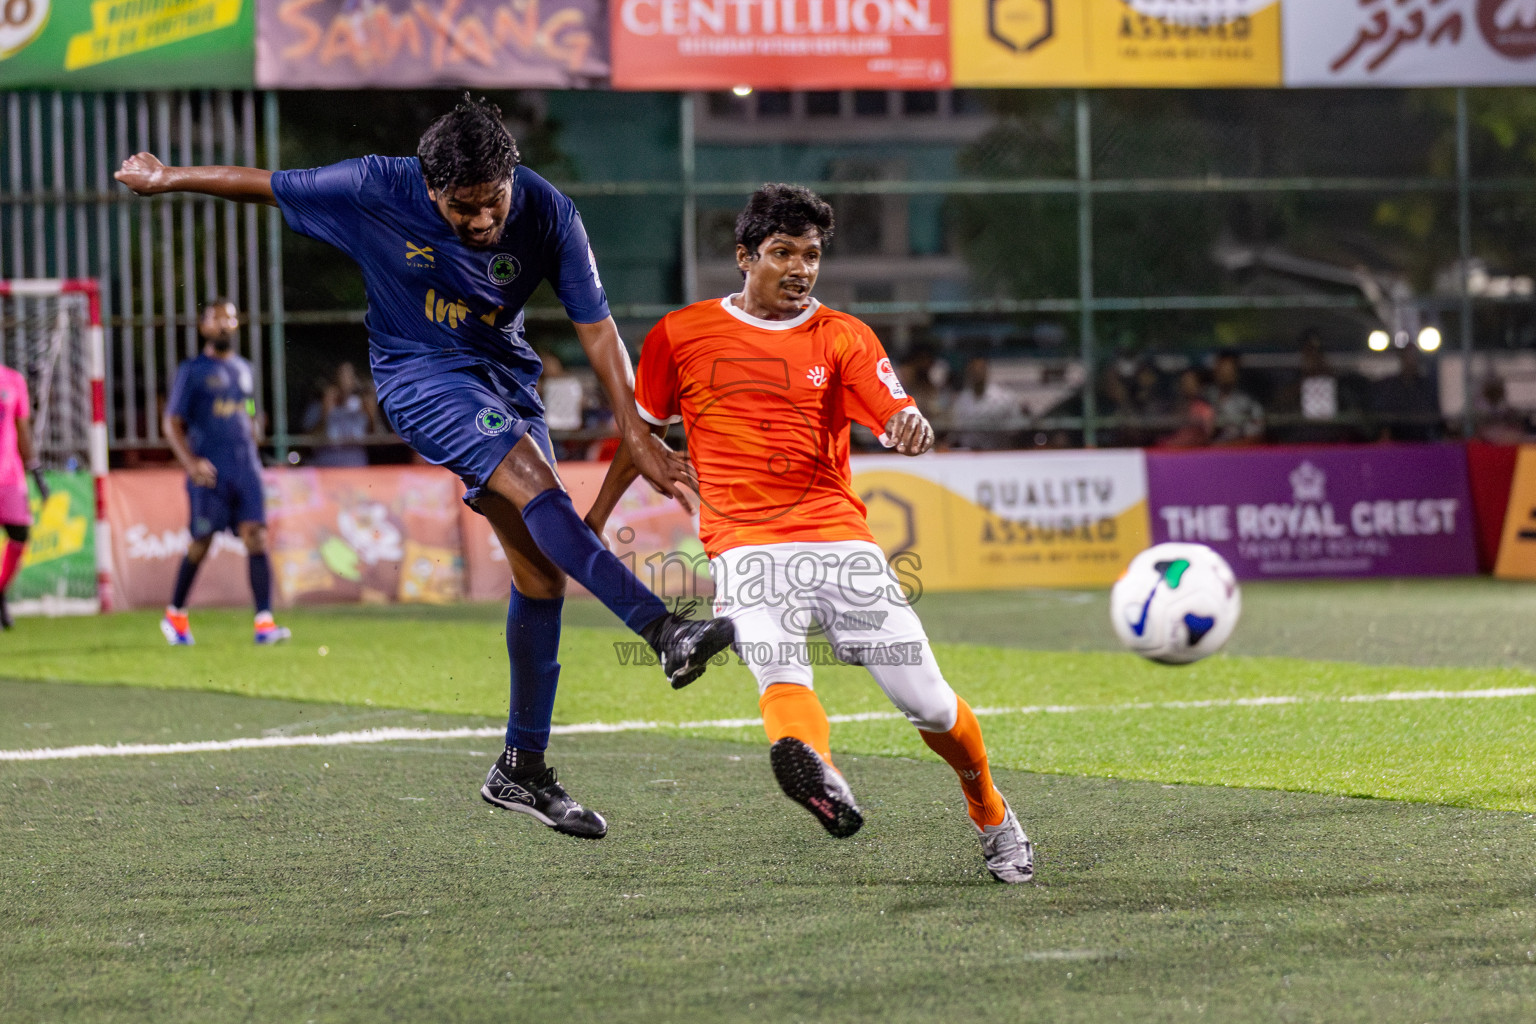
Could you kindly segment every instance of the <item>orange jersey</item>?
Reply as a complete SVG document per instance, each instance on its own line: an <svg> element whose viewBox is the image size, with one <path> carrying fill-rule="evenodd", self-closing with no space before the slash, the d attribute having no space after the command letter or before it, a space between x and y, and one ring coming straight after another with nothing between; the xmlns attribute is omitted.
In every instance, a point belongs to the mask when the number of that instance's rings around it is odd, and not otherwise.
<svg viewBox="0 0 1536 1024"><path fill-rule="evenodd" d="M700 481L700 538L710 557L740 545L801 541L871 540L864 506L852 490L849 456L849 421L853 418L883 437L884 425L896 411L914 404L902 388L876 335L860 320L815 303L792 321L768 321L752 317L723 298L693 304L667 315L644 339L634 392L641 415L654 424L682 421L687 431L689 453Z"/></svg>

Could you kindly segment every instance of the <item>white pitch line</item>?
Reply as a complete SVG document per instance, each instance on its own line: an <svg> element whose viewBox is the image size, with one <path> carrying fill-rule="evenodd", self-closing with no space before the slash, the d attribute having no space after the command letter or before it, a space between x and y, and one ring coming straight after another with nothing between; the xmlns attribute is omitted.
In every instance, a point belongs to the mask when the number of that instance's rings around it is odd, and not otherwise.
<svg viewBox="0 0 1536 1024"><path fill-rule="evenodd" d="M80 745L71 747L0 750L0 761L34 761L106 757L167 755L271 748L330 747L408 741L496 737L504 734L503 727L433 730L396 727L322 734L249 737L228 740L153 744ZM1271 696L1184 701L1144 702L1092 705L1048 705L973 709L977 716L988 716L1203 709L1337 703L1358 704L1442 700L1502 699L1536 696L1536 686L1462 690L1403 691L1332 697ZM556 735L599 734L662 730L736 729L762 726L761 718L730 718L676 723L652 721L595 722L553 726L551 732ZM828 716L833 723L899 720L904 716L894 712L863 712Z"/></svg>

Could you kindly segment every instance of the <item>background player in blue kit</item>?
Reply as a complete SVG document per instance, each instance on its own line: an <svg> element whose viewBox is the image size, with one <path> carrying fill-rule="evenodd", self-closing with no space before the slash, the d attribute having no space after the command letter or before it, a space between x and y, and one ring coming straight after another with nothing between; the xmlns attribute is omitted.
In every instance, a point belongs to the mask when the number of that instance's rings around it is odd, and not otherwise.
<svg viewBox="0 0 1536 1024"><path fill-rule="evenodd" d="M415 158L363 157L316 169L274 172L242 167L168 167L146 152L126 159L116 177L139 195L186 191L279 206L291 228L340 248L361 267L367 294L371 365L381 406L396 432L420 455L457 473L467 485L465 501L490 520L514 573L506 633L511 669L511 699L505 748L480 791L487 802L522 812L566 834L597 838L607 832L603 817L571 800L544 761L559 669L557 655L566 576L576 579L654 647L674 688L689 684L733 638L727 620L690 621L672 613L623 566L575 511L557 476L536 384L542 365L523 335L523 307L542 280L551 283L614 409L616 422L640 472L657 490L693 507L689 489L696 483L685 459L654 438L635 410L632 367L609 310L580 216L569 199L524 166L494 104L466 98L426 130Z"/></svg>
<svg viewBox="0 0 1536 1024"><path fill-rule="evenodd" d="M193 645L186 602L195 576L217 533L227 530L238 533L248 554L249 577L255 606L254 640L263 645L289 639L289 629L275 625L271 609L271 579L263 491L257 445L260 430L254 411L252 367L232 350L239 322L234 304L220 297L203 306L198 327L205 344L201 355L180 364L168 401L162 428L173 452L188 475L191 544L179 568L173 595L160 627L170 645Z"/></svg>

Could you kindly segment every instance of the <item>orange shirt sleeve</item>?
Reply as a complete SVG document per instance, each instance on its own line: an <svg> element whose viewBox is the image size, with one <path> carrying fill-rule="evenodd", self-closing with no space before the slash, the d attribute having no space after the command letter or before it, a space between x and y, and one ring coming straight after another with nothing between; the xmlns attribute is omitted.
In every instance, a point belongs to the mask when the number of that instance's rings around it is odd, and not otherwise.
<svg viewBox="0 0 1536 1024"><path fill-rule="evenodd" d="M915 405L915 401L906 394L882 345L872 330L865 324L855 321L844 325L839 342L835 349L840 382L845 394L845 405L850 417L866 426L884 441L885 423L900 409Z"/></svg>
<svg viewBox="0 0 1536 1024"><path fill-rule="evenodd" d="M637 411L647 422L658 426L681 421L677 369L667 328L667 319L663 318L648 334L643 342L636 374L635 389Z"/></svg>

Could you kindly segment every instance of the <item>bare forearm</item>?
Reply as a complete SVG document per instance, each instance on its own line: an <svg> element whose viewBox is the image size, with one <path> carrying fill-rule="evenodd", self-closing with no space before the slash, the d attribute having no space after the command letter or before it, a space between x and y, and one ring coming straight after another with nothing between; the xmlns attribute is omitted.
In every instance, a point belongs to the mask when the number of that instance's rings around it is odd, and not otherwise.
<svg viewBox="0 0 1536 1024"><path fill-rule="evenodd" d="M184 422L180 417L166 415L162 422L162 430L174 456L183 469L190 473L194 470L197 457L191 450L186 437Z"/></svg>
<svg viewBox="0 0 1536 1024"><path fill-rule="evenodd" d="M277 205L271 186L272 172L263 169L221 165L166 168L169 184L165 191L185 191L201 193L235 201Z"/></svg>
<svg viewBox="0 0 1536 1024"><path fill-rule="evenodd" d="M626 491L640 474L639 470L633 459L629 442L621 443L609 467L599 491L584 520L600 534ZM664 433L664 428L653 428L653 433Z"/></svg>
<svg viewBox="0 0 1536 1024"><path fill-rule="evenodd" d="M635 409L633 368L613 320L609 319L597 323L573 325L594 372L605 392L622 437L643 436L645 424L640 419Z"/></svg>
<svg viewBox="0 0 1536 1024"><path fill-rule="evenodd" d="M166 166L150 153L140 153L128 158L114 176L138 195L155 195L173 192L191 192L209 195L234 201L277 205L271 186L272 172L257 168L222 165L188 166Z"/></svg>

